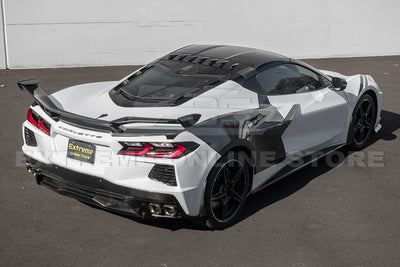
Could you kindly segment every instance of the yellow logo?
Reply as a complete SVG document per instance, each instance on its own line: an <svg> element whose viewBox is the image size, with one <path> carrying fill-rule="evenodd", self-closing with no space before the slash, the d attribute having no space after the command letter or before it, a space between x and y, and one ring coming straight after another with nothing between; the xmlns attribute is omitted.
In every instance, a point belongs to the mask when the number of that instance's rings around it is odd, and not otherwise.
<svg viewBox="0 0 400 267"><path fill-rule="evenodd" d="M69 143L68 147L69 149L84 153L91 154L89 155L93 154L94 151L91 149L81 147L78 145L74 145L71 143Z"/></svg>

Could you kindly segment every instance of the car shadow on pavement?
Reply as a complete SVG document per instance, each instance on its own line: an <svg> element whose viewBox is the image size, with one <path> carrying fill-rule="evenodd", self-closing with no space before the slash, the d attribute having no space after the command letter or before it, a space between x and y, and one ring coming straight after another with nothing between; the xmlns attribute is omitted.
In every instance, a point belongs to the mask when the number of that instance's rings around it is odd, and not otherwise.
<svg viewBox="0 0 400 267"><path fill-rule="evenodd" d="M355 152L350 150L346 147L339 149L337 154L333 155L328 164L324 157L318 160L316 164L312 164L301 169L272 185L256 193L248 198L241 216L238 221L238 223L247 219L260 210L265 208L272 204L289 196L306 186L309 182L339 165L349 156ZM396 139L395 131L400 128L400 115L386 110L381 110L381 123L382 127L378 133L373 136L367 147L380 140L390 141ZM134 218L119 214L116 214L121 216L130 218L136 222L145 224L174 231L185 229L199 230L204 231L209 229L196 224L188 220L180 219L167 219L163 218L146 220Z"/></svg>
<svg viewBox="0 0 400 267"><path fill-rule="evenodd" d="M289 196L303 188L311 181L341 164L355 151L351 151L348 147L344 147L338 150L342 156L339 157L337 153L334 154L328 165L326 158L324 157L318 160L316 164L312 164L301 169L290 175L278 182L256 193L248 198L242 215L239 221L243 221L258 211L267 207L272 204ZM395 139L398 137L393 133L400 128L400 115L386 110L381 110L381 122L382 128L373 136L365 149L380 140L390 141Z"/></svg>

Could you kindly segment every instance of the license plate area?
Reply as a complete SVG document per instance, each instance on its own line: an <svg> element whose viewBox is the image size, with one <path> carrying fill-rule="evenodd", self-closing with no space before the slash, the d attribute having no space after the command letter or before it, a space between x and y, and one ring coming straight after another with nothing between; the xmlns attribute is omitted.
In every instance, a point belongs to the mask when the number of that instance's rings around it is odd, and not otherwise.
<svg viewBox="0 0 400 267"><path fill-rule="evenodd" d="M69 139L67 150L67 157L70 158L84 162L90 163L92 164L94 163L96 146L93 144L71 139Z"/></svg>

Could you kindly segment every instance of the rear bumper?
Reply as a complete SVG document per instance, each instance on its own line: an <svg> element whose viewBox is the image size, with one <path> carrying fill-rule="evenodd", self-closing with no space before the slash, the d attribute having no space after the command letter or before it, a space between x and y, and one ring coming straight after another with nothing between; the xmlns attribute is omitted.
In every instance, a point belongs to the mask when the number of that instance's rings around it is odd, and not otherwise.
<svg viewBox="0 0 400 267"><path fill-rule="evenodd" d="M113 211L142 218L149 218L153 216L149 208L149 203L153 203L163 205L176 206L177 212L175 216L158 215L155 217L181 217L184 213L177 200L173 195L146 191L130 188L115 184L99 177L89 175L70 170L56 165L45 164L30 157L25 156L28 168L35 172L36 179L38 183L47 187L59 193L99 207L104 209Z"/></svg>
<svg viewBox="0 0 400 267"><path fill-rule="evenodd" d="M116 192L126 196L137 196L128 189L146 192L156 192L163 195L172 195L178 202L184 213L189 216L202 216L202 204L205 181L208 174L220 155L208 145L192 134L186 131L179 134L173 139L167 139L164 135L150 136L144 134L140 136L113 136L109 133L96 132L67 124L61 121L54 121L39 106L31 107L38 115L51 124L50 136L26 120L22 127L24 139L22 150L24 154L44 165L43 171L48 173L44 176L56 179L62 178L74 184L81 185L82 180L67 178L75 175L70 175L71 171L86 177L95 177L94 181L101 179L111 184L119 187ZM122 147L121 142L145 142L194 142L200 145L196 150L180 158L175 159L163 158L157 158L123 155L119 154ZM96 145L94 163L78 161L67 157L68 144L71 139ZM169 175L156 172L150 178L150 174L157 165L163 165L168 166L170 171ZM91 188L98 188L115 193L114 189L103 188L97 183L87 185L82 184ZM175 179L172 185L163 178ZM32 133L25 135L25 129L29 129ZM125 188L123 193L119 192L120 187ZM35 144L30 143L34 137Z"/></svg>

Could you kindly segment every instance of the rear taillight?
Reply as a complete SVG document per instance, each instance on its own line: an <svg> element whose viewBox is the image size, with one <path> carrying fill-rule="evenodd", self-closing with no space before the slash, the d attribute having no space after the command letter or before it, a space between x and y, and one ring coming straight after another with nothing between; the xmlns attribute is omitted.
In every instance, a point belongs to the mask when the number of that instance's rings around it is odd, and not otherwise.
<svg viewBox="0 0 400 267"><path fill-rule="evenodd" d="M34 111L33 112L31 108L29 108L27 114L27 120L34 125L34 126L39 127L39 118L38 113L37 115Z"/></svg>
<svg viewBox="0 0 400 267"><path fill-rule="evenodd" d="M40 117L39 120L39 129L40 129L49 135L50 135L50 127L51 127L49 123L47 121Z"/></svg>
<svg viewBox="0 0 400 267"><path fill-rule="evenodd" d="M120 154L125 155L144 156L148 157L161 158L178 158L189 153L197 148L199 144L188 142L190 143L152 143L138 142L132 143L128 142L123 144L124 148L120 152Z"/></svg>
<svg viewBox="0 0 400 267"><path fill-rule="evenodd" d="M30 108L27 113L27 120L36 127L38 128L47 134L50 135L50 130L51 126L50 123L45 120L36 113Z"/></svg>
<svg viewBox="0 0 400 267"><path fill-rule="evenodd" d="M133 155L140 156L144 155L152 149L153 148L149 145L145 143L135 143L132 145L128 146L125 150L121 151L121 154L128 155Z"/></svg>
<svg viewBox="0 0 400 267"><path fill-rule="evenodd" d="M173 144L174 147L168 148L159 147L155 147L154 150L146 154L147 157L164 158L177 158L183 154L186 150L186 147L183 146L179 144Z"/></svg>

